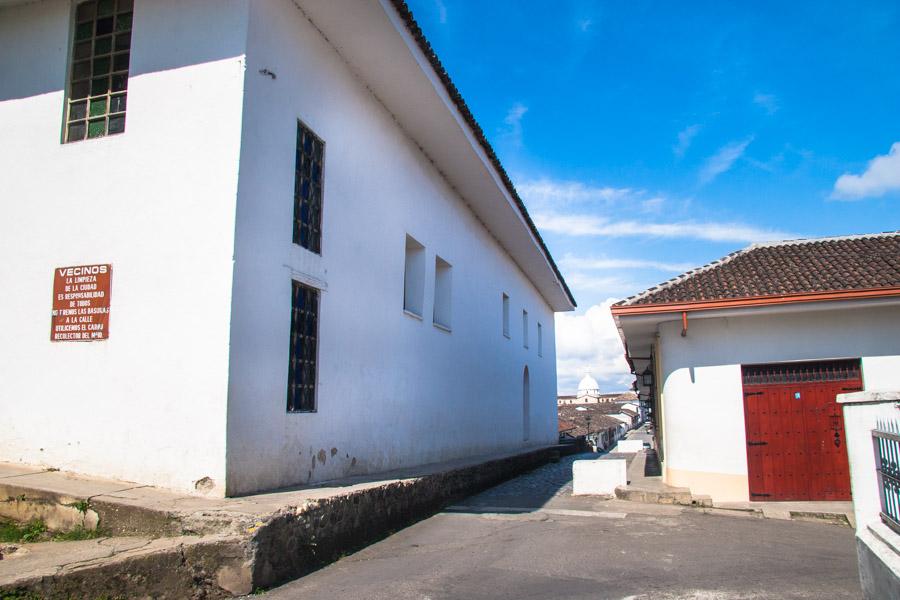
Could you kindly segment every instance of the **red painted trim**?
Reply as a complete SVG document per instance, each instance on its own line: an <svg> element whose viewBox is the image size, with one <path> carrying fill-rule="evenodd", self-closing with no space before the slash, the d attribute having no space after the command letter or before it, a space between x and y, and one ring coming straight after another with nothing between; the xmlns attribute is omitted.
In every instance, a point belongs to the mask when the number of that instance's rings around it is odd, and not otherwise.
<svg viewBox="0 0 900 600"><path fill-rule="evenodd" d="M657 314L677 312L777 305L810 302L850 300L862 299L896 297L900 296L900 287L886 287L855 290L821 292L723 299L719 300L616 306L611 307L611 311L614 316L623 316L645 314Z"/></svg>

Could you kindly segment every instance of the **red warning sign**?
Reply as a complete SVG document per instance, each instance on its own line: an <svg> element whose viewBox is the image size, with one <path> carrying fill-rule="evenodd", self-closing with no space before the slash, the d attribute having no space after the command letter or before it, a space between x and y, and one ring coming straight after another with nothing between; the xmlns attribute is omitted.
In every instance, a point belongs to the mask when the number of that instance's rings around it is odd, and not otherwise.
<svg viewBox="0 0 900 600"><path fill-rule="evenodd" d="M51 326L51 341L93 341L107 339L109 334L110 291L112 266L107 264L55 268L54 273L53 296Z"/></svg>

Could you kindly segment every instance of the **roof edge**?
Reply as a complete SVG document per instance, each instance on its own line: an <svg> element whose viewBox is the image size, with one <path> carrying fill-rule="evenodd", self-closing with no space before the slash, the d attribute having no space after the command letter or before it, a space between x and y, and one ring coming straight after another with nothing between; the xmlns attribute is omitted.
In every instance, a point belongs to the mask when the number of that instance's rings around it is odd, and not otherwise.
<svg viewBox="0 0 900 600"><path fill-rule="evenodd" d="M574 309L577 303L572 293L537 228L530 216L525 205L497 155L471 111L415 19L405 0L387 0L397 12L421 51L428 61L450 98L488 158L491 165L496 171L506 190L514 201L523 219L534 237L552 269L563 291Z"/></svg>
<svg viewBox="0 0 900 600"><path fill-rule="evenodd" d="M786 304L866 299L896 297L900 296L900 286L819 292L809 292L798 294L792 294L746 297L704 301L631 305L612 305L611 310L614 317L652 314L663 314L677 312L688 312L734 308L781 305Z"/></svg>
<svg viewBox="0 0 900 600"><path fill-rule="evenodd" d="M784 246L836 241L851 240L869 238L879 238L892 237L900 235L900 230L877 233L854 234L839 236L832 236L816 238L801 238L785 240L777 240L753 243L744 250L768 247Z"/></svg>

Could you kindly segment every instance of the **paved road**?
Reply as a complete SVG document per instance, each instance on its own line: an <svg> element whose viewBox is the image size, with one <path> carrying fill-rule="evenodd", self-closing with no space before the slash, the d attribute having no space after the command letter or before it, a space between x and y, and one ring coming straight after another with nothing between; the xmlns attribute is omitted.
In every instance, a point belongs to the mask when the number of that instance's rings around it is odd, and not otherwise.
<svg viewBox="0 0 900 600"><path fill-rule="evenodd" d="M579 598L630 600L668 600L861 599L852 529L835 525L713 515L667 506L646 505L569 496L572 457L493 488L323 569L261 596L270 600L355 598L398 599Z"/></svg>

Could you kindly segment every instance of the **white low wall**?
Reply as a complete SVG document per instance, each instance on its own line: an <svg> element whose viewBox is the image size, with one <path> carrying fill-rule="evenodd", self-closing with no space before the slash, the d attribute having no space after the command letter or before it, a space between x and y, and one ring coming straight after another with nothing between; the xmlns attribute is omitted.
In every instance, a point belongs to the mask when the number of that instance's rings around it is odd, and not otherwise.
<svg viewBox="0 0 900 600"><path fill-rule="evenodd" d="M872 432L878 421L889 421L900 422L900 392L857 392L838 395L838 402L843 405L845 431L850 470L861 578L865 598L870 599L896 597L891 591L900 591L900 536L880 521L881 507Z"/></svg>
<svg viewBox="0 0 900 600"><path fill-rule="evenodd" d="M627 468L625 459L609 459L607 460L581 460L573 462L573 495L614 495L616 487L627 485Z"/></svg>
<svg viewBox="0 0 900 600"><path fill-rule="evenodd" d="M644 442L641 440L620 440L612 452L623 453L633 453L640 452L644 447Z"/></svg>

